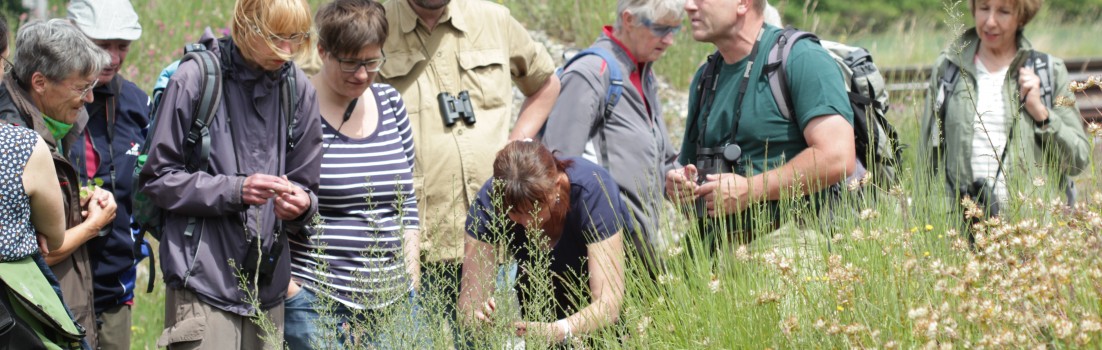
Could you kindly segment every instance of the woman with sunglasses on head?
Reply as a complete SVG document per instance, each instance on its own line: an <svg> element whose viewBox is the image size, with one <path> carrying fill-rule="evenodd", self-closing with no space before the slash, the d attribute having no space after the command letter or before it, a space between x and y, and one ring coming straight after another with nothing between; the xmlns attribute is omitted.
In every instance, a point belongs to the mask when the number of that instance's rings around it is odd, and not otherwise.
<svg viewBox="0 0 1102 350"><path fill-rule="evenodd" d="M664 174L677 166L677 150L671 143L662 113L662 106L652 66L674 42L684 16L684 0L618 0L615 26L607 26L589 50L601 50L615 60L606 60L597 55L585 55L564 68L560 96L548 118L542 142L549 148L570 156L583 156L607 169L620 187L622 197L630 209L633 220L638 223L636 232L627 233L637 251L649 257L647 261L653 263L652 245L658 243L660 220L663 212ZM605 101L613 86L613 71L620 72L622 88L619 101L613 106Z"/></svg>
<svg viewBox="0 0 1102 350"><path fill-rule="evenodd" d="M413 186L414 147L411 127L400 94L390 85L373 82L385 59L381 49L388 36L388 26L383 6L372 0L336 0L321 7L315 17L319 38L317 49L322 62L321 70L311 80L317 90L323 130L323 148L321 178L318 193L321 226L290 237L293 275L286 303L286 340L290 349L341 346L325 342L347 342L346 336L331 334L335 330L354 328L345 333L364 334L368 339L355 339L356 343L385 348L409 347L408 340L389 339L373 333L375 324L400 324L410 334L413 309L413 290L419 283L419 221ZM329 313L334 319L321 321L326 327L315 326L325 304L333 306Z"/></svg>
<svg viewBox="0 0 1102 350"><path fill-rule="evenodd" d="M138 178L140 191L165 212L159 255L166 287L165 326L157 345L171 349L244 349L281 348L281 343L264 341L283 338L284 300L290 277L290 260L287 238L309 223L316 212L321 148L321 131L316 92L303 72L290 61L296 53L310 48L311 9L305 0L239 0L235 3L231 37L216 39L208 29L200 40L218 62L221 69L221 102L210 121L201 144L187 145L196 118L202 118L196 106L205 92L203 67L198 60L183 61L168 81L150 133L148 159ZM256 317L260 310L274 328L260 326ZM210 157L200 156L205 148Z"/></svg>

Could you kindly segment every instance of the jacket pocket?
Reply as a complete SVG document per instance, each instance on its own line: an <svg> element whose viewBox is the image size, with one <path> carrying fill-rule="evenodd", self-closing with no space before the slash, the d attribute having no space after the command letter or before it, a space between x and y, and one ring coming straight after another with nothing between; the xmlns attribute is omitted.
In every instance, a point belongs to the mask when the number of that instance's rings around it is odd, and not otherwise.
<svg viewBox="0 0 1102 350"><path fill-rule="evenodd" d="M458 56L462 79L461 87L469 92L473 104L484 110L494 109L503 105L512 94L510 74L505 53L499 49L484 49L460 52Z"/></svg>

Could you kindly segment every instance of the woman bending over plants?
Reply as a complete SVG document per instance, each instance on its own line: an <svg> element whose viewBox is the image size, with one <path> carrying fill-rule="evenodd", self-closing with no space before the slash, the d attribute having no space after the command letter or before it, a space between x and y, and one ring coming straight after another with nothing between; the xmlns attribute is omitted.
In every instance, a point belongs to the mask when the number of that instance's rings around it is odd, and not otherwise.
<svg viewBox="0 0 1102 350"><path fill-rule="evenodd" d="M493 167L494 176L483 185L468 214L466 243L459 305L467 324L484 325L502 321L515 335L552 343L562 343L577 335L589 333L614 323L619 315L624 293L624 252L622 232L632 229L616 183L604 168L581 158L558 158L539 143L530 141L514 141L498 152ZM516 289L521 308L520 319L510 320L515 314L502 309L508 301L497 302L492 295L497 262L518 262L520 269ZM501 291L509 286L495 286Z"/></svg>

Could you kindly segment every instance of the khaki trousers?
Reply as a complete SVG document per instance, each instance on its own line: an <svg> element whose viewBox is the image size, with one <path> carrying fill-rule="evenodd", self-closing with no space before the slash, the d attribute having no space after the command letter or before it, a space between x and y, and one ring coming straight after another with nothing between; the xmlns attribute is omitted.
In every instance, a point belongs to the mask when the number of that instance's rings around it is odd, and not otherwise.
<svg viewBox="0 0 1102 350"><path fill-rule="evenodd" d="M267 333L257 325L254 318L224 311L200 301L194 293L185 289L166 288L165 309L165 328L158 342L157 347L166 347L171 350L184 349L214 350L251 349L282 349L284 308L282 303L266 311L266 316L274 325L276 334L267 337L278 343L265 345L264 338Z"/></svg>
<svg viewBox="0 0 1102 350"><path fill-rule="evenodd" d="M99 350L129 350L131 341L132 309L130 305L120 305L112 309L103 312L97 317L101 322L98 326L97 332L99 345Z"/></svg>

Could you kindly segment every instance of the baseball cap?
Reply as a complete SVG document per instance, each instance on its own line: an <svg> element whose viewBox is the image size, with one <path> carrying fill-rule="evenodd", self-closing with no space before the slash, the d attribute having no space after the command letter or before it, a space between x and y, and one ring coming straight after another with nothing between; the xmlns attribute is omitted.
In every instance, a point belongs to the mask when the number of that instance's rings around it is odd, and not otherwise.
<svg viewBox="0 0 1102 350"><path fill-rule="evenodd" d="M84 34L93 39L100 40L110 40L117 39L133 41L138 39L141 35L142 31L138 16L129 0L72 0L68 8L68 17Z"/></svg>

